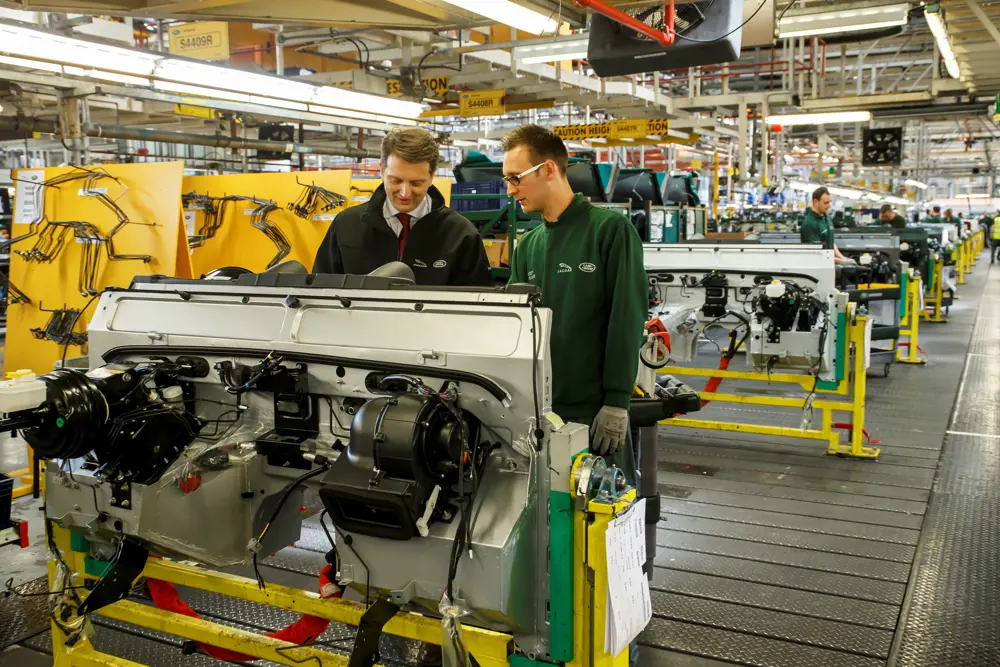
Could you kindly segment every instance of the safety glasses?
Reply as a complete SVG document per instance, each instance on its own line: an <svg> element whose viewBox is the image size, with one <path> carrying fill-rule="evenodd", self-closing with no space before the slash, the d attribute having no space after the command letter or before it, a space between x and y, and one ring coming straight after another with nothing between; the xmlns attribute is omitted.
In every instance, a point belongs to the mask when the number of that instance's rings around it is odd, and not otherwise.
<svg viewBox="0 0 1000 667"><path fill-rule="evenodd" d="M501 181L508 185L519 186L522 178L540 169L546 163L544 162L534 166L528 170L516 175L502 177Z"/></svg>

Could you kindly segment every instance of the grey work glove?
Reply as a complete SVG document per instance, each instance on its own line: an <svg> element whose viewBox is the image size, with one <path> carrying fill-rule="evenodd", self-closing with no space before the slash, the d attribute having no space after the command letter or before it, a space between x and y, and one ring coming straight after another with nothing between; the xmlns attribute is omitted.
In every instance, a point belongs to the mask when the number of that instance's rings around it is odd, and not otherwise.
<svg viewBox="0 0 1000 667"><path fill-rule="evenodd" d="M612 406L603 406L595 418L591 428L591 452L603 456L614 453L624 445L628 429L628 413L626 409Z"/></svg>

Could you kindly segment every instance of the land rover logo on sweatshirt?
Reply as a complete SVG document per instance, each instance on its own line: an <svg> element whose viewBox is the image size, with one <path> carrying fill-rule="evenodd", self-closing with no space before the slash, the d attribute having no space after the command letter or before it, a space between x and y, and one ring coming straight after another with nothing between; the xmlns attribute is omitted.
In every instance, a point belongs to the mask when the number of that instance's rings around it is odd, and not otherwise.
<svg viewBox="0 0 1000 667"><path fill-rule="evenodd" d="M442 259L438 259L440 260L435 261L432 266L435 268L443 268L447 266L447 261Z"/></svg>
<svg viewBox="0 0 1000 667"><path fill-rule="evenodd" d="M559 263L558 268L558 273L567 273L572 272L572 267L565 263Z"/></svg>
<svg viewBox="0 0 1000 667"><path fill-rule="evenodd" d="M580 264L579 265L579 269L584 272L589 273L596 271L596 267L593 263L585 262Z"/></svg>
<svg viewBox="0 0 1000 667"><path fill-rule="evenodd" d="M419 259L415 259L413 264L415 268L416 267L423 268L427 268L427 266L423 261Z"/></svg>

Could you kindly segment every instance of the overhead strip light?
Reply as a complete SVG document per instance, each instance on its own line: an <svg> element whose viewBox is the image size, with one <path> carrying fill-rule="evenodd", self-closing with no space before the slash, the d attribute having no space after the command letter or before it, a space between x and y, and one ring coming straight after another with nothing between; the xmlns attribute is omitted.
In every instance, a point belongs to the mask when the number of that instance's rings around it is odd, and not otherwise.
<svg viewBox="0 0 1000 667"><path fill-rule="evenodd" d="M24 26L0 23L0 64L4 64L109 81L208 98L260 104L280 109L304 111L312 104L330 108L339 116L350 117L350 112L365 112L377 115L381 122L413 124L425 108L420 103L352 91L330 86L317 86L301 81L206 63L61 36Z"/></svg>
<svg viewBox="0 0 1000 667"><path fill-rule="evenodd" d="M953 50L941 9L939 5L933 5L925 8L925 18L937 45L940 56L944 60L948 74L955 79L960 78L960 68Z"/></svg>
<svg viewBox="0 0 1000 667"><path fill-rule="evenodd" d="M906 25L910 7L908 2L877 7L847 7L834 11L794 14L782 18L778 25L778 38L786 38L804 36L811 36L862 31Z"/></svg>
<svg viewBox="0 0 1000 667"><path fill-rule="evenodd" d="M914 187L921 189L927 189L928 185L922 182L916 180L910 179L904 180L904 185Z"/></svg>
<svg viewBox="0 0 1000 667"><path fill-rule="evenodd" d="M558 29L558 22L549 15L543 14L527 8L508 0L442 0L447 3L497 22L527 33L537 35L555 34Z"/></svg>
<svg viewBox="0 0 1000 667"><path fill-rule="evenodd" d="M572 60L586 59L588 50L588 38L577 38L515 47L513 51L515 60L522 64L536 64Z"/></svg>
<svg viewBox="0 0 1000 667"><path fill-rule="evenodd" d="M790 126L799 125L813 125L852 122L866 122L871 120L872 116L871 111L849 111L847 112L836 112L778 115L771 115L767 117L767 124L772 125Z"/></svg>

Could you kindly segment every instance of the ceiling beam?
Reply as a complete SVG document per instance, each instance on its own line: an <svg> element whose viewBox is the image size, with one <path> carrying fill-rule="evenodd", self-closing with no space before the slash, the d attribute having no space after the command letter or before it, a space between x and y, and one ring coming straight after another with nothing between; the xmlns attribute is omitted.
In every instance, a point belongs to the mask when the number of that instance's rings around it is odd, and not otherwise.
<svg viewBox="0 0 1000 667"><path fill-rule="evenodd" d="M1000 44L1000 32L991 20L977 3L973 0L966 0L966 3L969 8L979 19L983 25L997 43Z"/></svg>
<svg viewBox="0 0 1000 667"><path fill-rule="evenodd" d="M179 2L174 2L163 4L146 5L148 10L158 15L171 14L182 14L190 12L195 12L206 9L212 9L243 4L248 0L182 0Z"/></svg>

